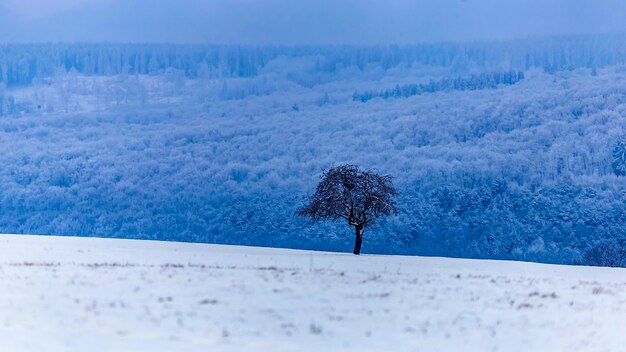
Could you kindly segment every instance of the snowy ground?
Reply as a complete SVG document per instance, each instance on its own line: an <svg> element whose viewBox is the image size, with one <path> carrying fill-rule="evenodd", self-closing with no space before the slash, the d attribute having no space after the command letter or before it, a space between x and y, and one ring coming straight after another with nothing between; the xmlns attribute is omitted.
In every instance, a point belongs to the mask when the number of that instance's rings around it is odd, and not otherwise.
<svg viewBox="0 0 626 352"><path fill-rule="evenodd" d="M561 266L511 262L392 256L368 256L275 249L123 240L0 235L0 339L3 351L457 351L619 351L626 345L626 270L617 269Z"/></svg>

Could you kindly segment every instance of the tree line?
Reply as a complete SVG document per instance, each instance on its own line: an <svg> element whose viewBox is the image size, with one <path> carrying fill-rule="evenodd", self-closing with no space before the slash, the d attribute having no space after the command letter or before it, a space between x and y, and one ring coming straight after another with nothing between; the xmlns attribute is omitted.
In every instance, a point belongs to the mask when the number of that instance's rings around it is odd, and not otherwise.
<svg viewBox="0 0 626 352"><path fill-rule="evenodd" d="M505 70L523 71L535 67L551 72L582 67L593 68L626 63L626 43L623 36L576 36L490 42L464 43L440 43L411 45L347 46L274 46L216 45L128 44L92 43L62 44L0 44L0 82L9 86L24 85L51 77L60 66L67 71L74 69L84 75L155 74L163 73L169 68L180 70L189 78L195 78L204 72L221 77L250 77L259 74L271 60L281 57L314 57L316 61L314 69L319 72L334 72L347 68L362 70L375 66L387 69L401 65L408 66L415 65L448 67L457 72L498 68Z"/></svg>
<svg viewBox="0 0 626 352"><path fill-rule="evenodd" d="M375 90L371 90L353 93L353 101L365 102L378 97L385 99L398 98L405 98L413 96L442 91L461 91L487 89L492 89L496 88L500 85L513 85L524 79L524 72L520 71L504 71L506 72L488 73L484 73L467 77L446 78L436 81L431 79L428 83L401 85L396 85L393 89Z"/></svg>

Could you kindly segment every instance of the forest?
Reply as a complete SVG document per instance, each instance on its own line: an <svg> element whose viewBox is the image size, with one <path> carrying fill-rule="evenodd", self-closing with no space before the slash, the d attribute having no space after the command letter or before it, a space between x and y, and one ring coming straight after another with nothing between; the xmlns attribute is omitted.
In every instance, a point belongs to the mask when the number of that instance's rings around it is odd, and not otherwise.
<svg viewBox="0 0 626 352"><path fill-rule="evenodd" d="M356 46L263 46L219 45L118 44L104 43L62 44L0 44L0 82L9 86L30 84L50 78L61 68L68 72L73 69L84 75L106 76L124 74L136 74L149 75L162 74L169 69L180 70L187 78L210 77L249 77L259 75L268 64L278 58L313 58L316 72L332 72L351 67L363 70L370 66L378 66L384 70L402 66L420 65L435 67L447 67L458 72L480 72L486 70L527 70L536 66L551 72L583 67L596 68L624 63L626 55L626 45L622 35L587 36L537 38L533 39L469 43L441 43L414 45Z"/></svg>
<svg viewBox="0 0 626 352"><path fill-rule="evenodd" d="M381 220L365 233L363 253L430 255L625 266L626 215L626 130L626 37L605 35L468 43L448 43L405 46L223 46L136 44L12 44L0 46L0 161L0 228L1 232L150 239L350 251L353 232L343 223L311 224L293 214L315 187L324 168L347 162L391 176L399 191L398 215Z"/></svg>

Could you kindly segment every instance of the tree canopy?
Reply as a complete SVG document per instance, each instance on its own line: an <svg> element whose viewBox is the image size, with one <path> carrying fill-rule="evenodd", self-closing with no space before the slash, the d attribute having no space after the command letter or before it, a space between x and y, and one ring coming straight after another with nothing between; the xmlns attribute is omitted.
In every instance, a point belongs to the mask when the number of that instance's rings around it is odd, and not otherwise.
<svg viewBox="0 0 626 352"><path fill-rule="evenodd" d="M360 170L356 165L342 165L328 169L324 172L314 194L308 200L307 205L297 211L297 215L309 217L315 221L324 220L346 220L348 224L356 228L356 239L354 253L359 255L364 228L380 217L398 213L392 198L398 194L392 183L391 176L385 175L381 176L371 170Z"/></svg>

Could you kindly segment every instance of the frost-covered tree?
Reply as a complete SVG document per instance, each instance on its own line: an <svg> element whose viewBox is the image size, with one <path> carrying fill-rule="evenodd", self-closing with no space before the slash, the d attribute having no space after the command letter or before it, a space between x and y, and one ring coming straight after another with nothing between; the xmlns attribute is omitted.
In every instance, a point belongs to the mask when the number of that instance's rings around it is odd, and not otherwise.
<svg viewBox="0 0 626 352"><path fill-rule="evenodd" d="M4 83L0 83L0 116L3 116L4 112L4 106L6 86Z"/></svg>
<svg viewBox="0 0 626 352"><path fill-rule="evenodd" d="M612 153L612 168L614 173L618 176L626 176L626 137L622 137L621 139L617 141Z"/></svg>
<svg viewBox="0 0 626 352"><path fill-rule="evenodd" d="M392 183L391 176L386 175L382 176L370 170L360 170L356 165L343 165L328 169L324 172L313 196L309 198L306 205L297 211L297 215L311 217L314 221L323 220L346 220L349 225L354 227L356 231L355 244L353 254L360 255L362 240L365 227L369 225L379 217L398 213L392 198L398 194Z"/></svg>

